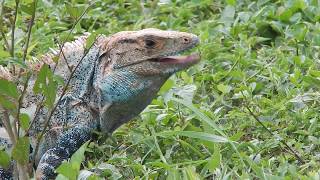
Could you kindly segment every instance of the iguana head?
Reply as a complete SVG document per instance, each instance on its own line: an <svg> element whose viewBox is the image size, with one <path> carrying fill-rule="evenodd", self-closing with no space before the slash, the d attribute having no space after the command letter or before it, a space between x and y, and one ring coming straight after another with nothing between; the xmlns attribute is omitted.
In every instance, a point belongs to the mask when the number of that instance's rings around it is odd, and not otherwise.
<svg viewBox="0 0 320 180"><path fill-rule="evenodd" d="M200 58L197 54L182 56L176 56L179 54L192 48L199 43L199 39L196 35L184 32L170 31L166 31L155 29L145 29L140 31L126 31L117 33L111 36L105 47L104 52L111 64L107 65L105 73L112 71L117 71L127 69L134 70L137 74L162 76L160 75L170 75L175 72L186 68L198 62Z"/></svg>
<svg viewBox="0 0 320 180"><path fill-rule="evenodd" d="M138 31L126 31L117 33L111 36L102 44L101 48L102 52L98 62L94 80L94 86L99 97L100 111L102 119L100 123L103 130L111 132L124 123L131 119L138 114L149 104L165 81L174 73L187 68L197 63L200 59L199 55L195 54L183 56L179 56L178 54L190 49L199 43L199 39L196 35L184 32L170 31L166 31L155 29L146 29Z"/></svg>

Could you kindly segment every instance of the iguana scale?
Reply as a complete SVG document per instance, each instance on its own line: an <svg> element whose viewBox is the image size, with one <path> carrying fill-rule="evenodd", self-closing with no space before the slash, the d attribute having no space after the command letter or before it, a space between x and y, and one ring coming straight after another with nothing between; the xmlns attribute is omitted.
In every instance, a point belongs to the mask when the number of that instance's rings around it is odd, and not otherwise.
<svg viewBox="0 0 320 180"><path fill-rule="evenodd" d="M136 116L151 102L164 82L174 73L187 68L198 62L200 58L195 54L184 56L174 56L182 51L190 49L199 43L198 36L189 33L173 31L166 31L155 29L146 29L138 31L123 31L110 36L99 36L85 55L85 47L87 36L83 36L70 43L65 43L61 53L54 50L49 54L43 56L41 60L27 65L35 71L39 70L43 64L47 64L57 74L63 77L66 82L74 69L74 73L70 81L68 89L63 97L59 102L50 122L49 127L40 143L40 148L36 157L36 179L50 179L55 177L54 169L64 160L68 159L82 144L91 139L93 130L105 133L111 133L120 126ZM44 107L35 114L37 103L41 100L41 95L35 95L32 90L35 80L31 77L23 104L23 111L36 120L30 131L32 150L37 145L36 138L43 128L44 121L48 115L48 109ZM0 78L11 80L15 78L6 68L0 66ZM57 65L52 57L59 55L59 60ZM60 87L57 97L61 96L62 91ZM0 169L0 174L4 176L6 172Z"/></svg>

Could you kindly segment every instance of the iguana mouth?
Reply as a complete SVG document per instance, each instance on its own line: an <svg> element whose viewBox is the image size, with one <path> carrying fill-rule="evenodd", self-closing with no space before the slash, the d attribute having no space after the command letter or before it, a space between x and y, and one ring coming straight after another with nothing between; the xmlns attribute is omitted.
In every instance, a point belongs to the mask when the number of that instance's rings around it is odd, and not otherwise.
<svg viewBox="0 0 320 180"><path fill-rule="evenodd" d="M171 53L160 57L149 59L151 61L160 63L173 64L190 64L190 65L198 63L200 61L200 57L199 53L193 53L189 55L180 55L180 54L193 48L199 43L199 40L197 38L191 45L183 50L176 52Z"/></svg>
<svg viewBox="0 0 320 180"><path fill-rule="evenodd" d="M200 55L198 53L194 53L190 55L180 56L169 56L158 58L152 59L152 61L156 62L172 64L192 64L197 63L200 59Z"/></svg>

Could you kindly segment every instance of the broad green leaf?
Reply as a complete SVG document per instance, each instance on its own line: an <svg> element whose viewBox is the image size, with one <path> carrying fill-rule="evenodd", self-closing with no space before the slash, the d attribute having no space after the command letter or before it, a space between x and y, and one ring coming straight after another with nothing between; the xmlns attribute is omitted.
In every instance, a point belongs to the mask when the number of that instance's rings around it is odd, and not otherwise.
<svg viewBox="0 0 320 180"><path fill-rule="evenodd" d="M36 93L42 93L45 97L45 105L49 107L52 107L55 101L56 97L57 90L58 86L58 82L56 81L52 71L49 69L48 65L43 65L40 70L37 77L33 90Z"/></svg>
<svg viewBox="0 0 320 180"><path fill-rule="evenodd" d="M56 170L56 172L64 176L70 180L76 180L78 171L74 169L71 163L64 161Z"/></svg>
<svg viewBox="0 0 320 180"><path fill-rule="evenodd" d="M11 100L10 100L4 96L2 95L0 95L0 105L5 108L11 110L16 110L17 108L17 104Z"/></svg>
<svg viewBox="0 0 320 180"><path fill-rule="evenodd" d="M30 149L29 137L20 137L17 142L15 146L13 147L12 154L12 158L17 161L21 164L26 166L29 160L29 147Z"/></svg>
<svg viewBox="0 0 320 180"><path fill-rule="evenodd" d="M278 10L279 18L281 21L288 22L293 14L292 9L283 7L279 7Z"/></svg>
<svg viewBox="0 0 320 180"><path fill-rule="evenodd" d="M221 15L221 19L220 17L221 22L223 22L226 26L230 26L233 22L235 14L235 7L233 6L227 5L223 11Z"/></svg>
<svg viewBox="0 0 320 180"><path fill-rule="evenodd" d="M75 163L77 163L79 166L79 168L82 161L83 161L85 157L84 154L87 147L89 143L90 142L87 142L83 144L72 156L70 160L70 162Z"/></svg>
<svg viewBox="0 0 320 180"><path fill-rule="evenodd" d="M291 27L291 32L294 38L298 40L299 41L303 41L308 31L308 29L306 25L301 23L299 24L297 24Z"/></svg>
<svg viewBox="0 0 320 180"><path fill-rule="evenodd" d="M15 84L14 83L4 79L0 79L0 94L6 95L16 99L19 97L19 93Z"/></svg>
<svg viewBox="0 0 320 180"><path fill-rule="evenodd" d="M63 162L56 170L56 172L72 180L77 178L77 177L79 173L81 163L84 159L84 153L89 142L86 142L73 154L69 162Z"/></svg>

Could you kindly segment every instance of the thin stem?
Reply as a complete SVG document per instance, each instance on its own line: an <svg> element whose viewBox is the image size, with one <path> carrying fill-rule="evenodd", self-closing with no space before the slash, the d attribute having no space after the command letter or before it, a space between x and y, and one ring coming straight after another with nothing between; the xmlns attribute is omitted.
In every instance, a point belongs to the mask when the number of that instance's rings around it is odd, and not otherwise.
<svg viewBox="0 0 320 180"><path fill-rule="evenodd" d="M29 136L30 131L33 126L34 122L35 124L36 118L38 115L41 109L43 108L44 96L42 96L40 101L41 102L37 104L35 113L33 118L30 124L29 125L28 129L26 131L26 136Z"/></svg>
<svg viewBox="0 0 320 180"><path fill-rule="evenodd" d="M6 47L6 49L10 52L11 52L10 47L10 46L7 40L4 32L3 31L3 23L4 7L4 3L5 1L3 0L1 4L1 8L0 19L0 27L1 35L4 41L4 43Z"/></svg>
<svg viewBox="0 0 320 180"><path fill-rule="evenodd" d="M93 4L93 3L89 5L79 17L75 22L72 27L68 34L63 43L60 47L59 54L58 52L57 57L60 57L61 53L62 55L63 49L63 48L65 44L68 40L71 34L75 28L78 23L79 23L82 18L87 12L89 9ZM54 66L53 72L55 72L57 65L58 67L58 63L57 61L55 68ZM67 62L67 59L64 60Z"/></svg>
<svg viewBox="0 0 320 180"><path fill-rule="evenodd" d="M274 136L273 132L266 127L259 119L252 111L248 106L247 104L244 104L245 108L247 109L249 113L263 128L264 129L272 136ZM289 151L290 152L297 158L300 163L304 163L304 161L297 152L290 147L283 139L279 139L280 143L287 147L287 148ZM243 93L242 93L244 97L245 97ZM282 148L281 145L280 147Z"/></svg>
<svg viewBox="0 0 320 180"><path fill-rule="evenodd" d="M17 137L14 133L12 129L12 127L10 123L9 115L6 109L5 108L2 114L3 114L3 123L6 130L9 136L11 141L12 141L13 145L17 144L16 143Z"/></svg>
<svg viewBox="0 0 320 180"><path fill-rule="evenodd" d="M12 58L14 58L14 51L15 41L14 43L15 37L15 31L16 23L18 12L19 2L20 2L19 0L15 0L16 5L15 8L14 19L12 24L11 33L11 49L10 53ZM15 66L13 66L13 75L15 75Z"/></svg>
<svg viewBox="0 0 320 180"><path fill-rule="evenodd" d="M21 94L19 97L18 102L18 106L17 113L16 117L14 121L14 125L18 124L18 135L20 131L20 120L19 122L20 116L20 110L22 106L23 102L24 94L25 96L26 92L29 82L31 75L32 74L28 74L27 77L27 78L24 84L22 93Z"/></svg>
<svg viewBox="0 0 320 180"><path fill-rule="evenodd" d="M29 45L31 34L32 28L34 23L36 11L37 0L34 0L33 3L33 7L34 7L32 15L28 25L27 37L26 42L24 49L23 58L23 63L26 59L27 53Z"/></svg>
<svg viewBox="0 0 320 180"><path fill-rule="evenodd" d="M17 167L19 174L19 180L27 180L29 179L28 170L26 165L23 165L19 163L17 163Z"/></svg>
<svg viewBox="0 0 320 180"><path fill-rule="evenodd" d="M167 161L164 156L158 143L158 142L157 138L155 134L156 134L154 129L155 128L151 127L151 133L155 144L157 149L158 155L159 153L160 159L161 159L163 163L168 164Z"/></svg>

